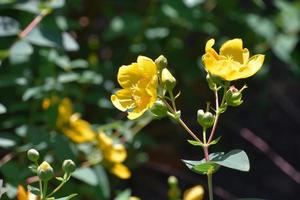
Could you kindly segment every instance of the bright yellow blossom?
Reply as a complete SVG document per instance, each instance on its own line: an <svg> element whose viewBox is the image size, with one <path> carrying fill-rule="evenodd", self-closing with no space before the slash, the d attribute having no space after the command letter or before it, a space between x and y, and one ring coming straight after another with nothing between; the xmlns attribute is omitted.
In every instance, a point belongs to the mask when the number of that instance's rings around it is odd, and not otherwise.
<svg viewBox="0 0 300 200"><path fill-rule="evenodd" d="M219 54L212 48L215 42L213 38L206 42L205 52L206 52L202 59L206 70L213 75L217 76L225 80L230 81L249 77L253 75L260 69L263 64L264 60L264 55L260 54L255 55L249 58L249 52L247 48L243 48L243 43L241 39L233 39L226 42L221 46Z"/></svg>
<svg viewBox="0 0 300 200"><path fill-rule="evenodd" d="M25 191L24 187L20 185L18 186L17 195L17 200L38 200L38 197L35 195L27 191Z"/></svg>
<svg viewBox="0 0 300 200"><path fill-rule="evenodd" d="M127 179L131 177L131 173L129 169L124 165L120 163L117 163L113 165L111 169L110 167L111 174L112 173L118 177L122 179Z"/></svg>
<svg viewBox="0 0 300 200"><path fill-rule="evenodd" d="M101 149L103 156L104 161L108 162L110 167L109 170L114 174L120 178L125 179L126 179L130 178L131 174L130 170L124 165L121 163L126 159L127 155L127 152L123 144L114 144L112 139L102 132L101 131L98 135L98 141L100 150Z"/></svg>
<svg viewBox="0 0 300 200"><path fill-rule="evenodd" d="M195 186L185 191L183 196L183 200L202 200L204 197L204 190L202 186L200 185L196 185L198 186Z"/></svg>
<svg viewBox="0 0 300 200"><path fill-rule="evenodd" d="M92 129L90 123L80 118L80 116L78 113L74 113L73 110L71 101L67 98L64 98L59 105L58 110L58 116L56 125L59 130L61 131L68 137L72 140L77 143L81 143L93 141L95 138L95 133Z"/></svg>
<svg viewBox="0 0 300 200"><path fill-rule="evenodd" d="M154 104L157 98L157 86L158 82L157 75L157 68L154 62L149 58L140 55L137 59L137 63L132 63L131 65L127 65L121 66L118 72L118 81L120 85L123 89L118 90L116 93L111 96L111 101L115 107L122 111L128 111L128 119L135 119L139 117Z"/></svg>

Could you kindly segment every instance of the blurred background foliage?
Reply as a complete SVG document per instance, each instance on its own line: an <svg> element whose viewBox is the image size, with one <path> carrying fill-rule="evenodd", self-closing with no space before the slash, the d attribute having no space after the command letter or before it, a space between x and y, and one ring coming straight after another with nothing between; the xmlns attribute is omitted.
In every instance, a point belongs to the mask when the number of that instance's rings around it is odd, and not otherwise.
<svg viewBox="0 0 300 200"><path fill-rule="evenodd" d="M180 128L166 120L156 120L144 130L140 130L152 120L148 115L138 121L127 121L126 115L113 108L109 99L111 93L117 87L116 74L119 67L135 61L138 55L145 55L154 59L163 53L168 59L170 68L178 80L178 88L182 93L179 103L183 116L194 129L198 129L196 121L196 110L201 107L205 107L207 101L211 100L211 95L207 87L201 61L206 41L211 38L215 38L218 46L225 40L238 37L243 39L245 45L253 54L262 53L267 56L263 69L254 77L246 81L249 87L245 95L245 104L239 109L233 109L222 118L218 133L224 137L217 149L224 151L233 148L243 148L249 153L252 169L249 174L245 174L223 170L215 176L217 199L231 199L235 197L252 196L270 199L280 199L293 200L300 195L299 187L300 179L294 179L299 176L300 162L299 131L300 96L298 92L300 88L300 56L299 52L300 12L300 2L296 0L248 0L139 0L135 1L109 0L0 0L0 92L0 120L0 173L9 189L8 195L4 198L15 199L16 187L20 184L25 185L31 175L23 152L32 147L39 149L48 161L55 165L68 157L75 160L80 169L65 189L66 194L76 190L80 194L78 199L110 199L126 188L130 188L133 194L144 199L167 199L167 177L171 174L178 176L182 188L187 188L198 183L205 183L205 178L188 171L181 162L179 158L196 159L202 158L202 152L186 144L186 136ZM71 101L75 112L80 114L80 119L84 119L96 134L99 129L103 131L117 143L125 144L128 155L125 164L131 169L132 175L130 180L122 180L110 173L103 161L103 152L95 147L94 143L76 143L57 128L58 111L57 106L51 106L52 109L42 109L46 99L62 99L67 96ZM248 141L243 138L241 132L242 128L248 128L270 145L264 153L255 147L256 141ZM43 19L28 34L22 32L38 15ZM272 152L277 152L285 159L280 170L274 161ZM295 168L288 176L284 172L287 161ZM126 199L131 191L126 189L119 198ZM244 84L242 79L237 85Z"/></svg>

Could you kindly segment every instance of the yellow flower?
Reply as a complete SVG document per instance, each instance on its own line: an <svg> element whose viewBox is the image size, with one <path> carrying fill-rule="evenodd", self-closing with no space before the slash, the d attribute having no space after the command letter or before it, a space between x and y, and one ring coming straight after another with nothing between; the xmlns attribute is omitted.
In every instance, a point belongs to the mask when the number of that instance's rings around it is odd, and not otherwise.
<svg viewBox="0 0 300 200"><path fill-rule="evenodd" d="M196 185L198 186L195 186L185 191L183 196L183 200L202 200L204 196L204 190L202 186L200 185Z"/></svg>
<svg viewBox="0 0 300 200"><path fill-rule="evenodd" d="M111 169L110 167L111 174L112 173L118 177L122 179L126 179L130 178L131 174L130 170L124 165L120 163L116 163L118 164L113 165Z"/></svg>
<svg viewBox="0 0 300 200"><path fill-rule="evenodd" d="M157 76L157 68L154 62L149 58L140 55L137 59L137 63L133 63L130 65L121 66L118 72L118 76L117 78L119 83L123 89L118 90L116 93L111 96L111 100L114 106L118 109L122 111L128 111L128 119L135 119L139 117L154 104L157 98L157 83L158 85Z"/></svg>
<svg viewBox="0 0 300 200"><path fill-rule="evenodd" d="M17 195L17 200L38 200L38 197L35 195L27 191L25 191L24 187L20 185L18 186Z"/></svg>
<svg viewBox="0 0 300 200"><path fill-rule="evenodd" d="M107 161L115 163L119 163L123 162L126 158L127 156L127 152L123 144L113 144L113 143L112 139L108 137L105 133L101 132L100 132L98 136L99 144L100 148L103 153L103 156Z"/></svg>
<svg viewBox="0 0 300 200"><path fill-rule="evenodd" d="M206 70L213 75L217 76L225 80L230 81L249 77L253 75L260 69L263 64L265 56L260 54L255 55L249 58L249 52L247 48L243 48L243 43L241 39L233 39L226 42L221 46L219 54L212 48L215 42L213 38L206 42L205 52L206 52L202 59Z"/></svg>
<svg viewBox="0 0 300 200"><path fill-rule="evenodd" d="M73 113L73 108L70 99L66 98L64 98L61 102L58 108L58 117L56 125L59 130L63 132L63 134L64 134L72 140L77 143L81 143L93 141L95 138L95 133L92 129L90 123L80 118L80 115L77 113Z"/></svg>
<svg viewBox="0 0 300 200"><path fill-rule="evenodd" d="M121 163L126 159L127 155L127 152L123 144L114 144L112 139L105 134L104 132L100 132L98 135L98 139L99 147L101 150L103 155L104 161L108 162L110 164L107 166L111 167L108 169L114 174L120 178L125 179L126 179L130 178L131 174L130 170L124 165Z"/></svg>
<svg viewBox="0 0 300 200"><path fill-rule="evenodd" d="M78 143L83 143L87 142L94 141L95 137L95 133L92 129L90 123L82 119L80 119L78 113L76 113L72 115L69 120L69 125L63 128L62 131L65 135L75 142Z"/></svg>

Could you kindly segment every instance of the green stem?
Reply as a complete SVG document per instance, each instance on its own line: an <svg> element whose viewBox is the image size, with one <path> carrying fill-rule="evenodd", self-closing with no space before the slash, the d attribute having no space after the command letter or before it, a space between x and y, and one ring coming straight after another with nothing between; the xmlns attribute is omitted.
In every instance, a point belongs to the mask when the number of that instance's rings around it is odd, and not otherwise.
<svg viewBox="0 0 300 200"><path fill-rule="evenodd" d="M48 181L43 181L43 188L41 200L46 200L47 193Z"/></svg>
<svg viewBox="0 0 300 200"><path fill-rule="evenodd" d="M208 184L209 196L209 200L213 200L213 190L212 177L212 173L208 173L207 176L208 180Z"/></svg>
<svg viewBox="0 0 300 200"><path fill-rule="evenodd" d="M66 182L67 181L62 181L51 193L46 196L48 198L52 196L63 187L63 186Z"/></svg>

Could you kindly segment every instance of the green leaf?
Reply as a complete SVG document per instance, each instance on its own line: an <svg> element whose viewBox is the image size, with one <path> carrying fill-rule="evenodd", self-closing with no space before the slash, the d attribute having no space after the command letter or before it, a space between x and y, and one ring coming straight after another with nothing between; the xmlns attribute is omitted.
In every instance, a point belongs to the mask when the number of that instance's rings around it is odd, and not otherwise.
<svg viewBox="0 0 300 200"><path fill-rule="evenodd" d="M27 41L23 40L16 42L10 49L10 55L13 56L14 56L31 55L33 52L33 48Z"/></svg>
<svg viewBox="0 0 300 200"><path fill-rule="evenodd" d="M4 148L8 148L12 147L16 145L16 142L14 140L7 138L5 138L1 137L0 140L0 147Z"/></svg>
<svg viewBox="0 0 300 200"><path fill-rule="evenodd" d="M111 191L110 190L110 186L108 178L106 173L104 169L101 165L97 165L94 167L94 171L98 180L98 183L99 193L101 193L101 196L105 198L103 199L110 199L110 195Z"/></svg>
<svg viewBox="0 0 300 200"><path fill-rule="evenodd" d="M4 16L0 16L0 37L3 37L17 35L19 32L20 31L19 26L19 22L18 22L14 19L10 17Z"/></svg>
<svg viewBox="0 0 300 200"><path fill-rule="evenodd" d="M203 159L199 161L187 160L182 160L188 168L192 170L193 167L199 165L200 165L206 162L205 159ZM224 152L216 152L218 153L213 153L209 155L209 159L212 160L217 157L224 155Z"/></svg>
<svg viewBox="0 0 300 200"><path fill-rule="evenodd" d="M247 155L243 150L235 149L223 155L218 156L212 159L213 162L225 167L241 171L249 171L250 169L250 165L249 160Z"/></svg>
<svg viewBox="0 0 300 200"><path fill-rule="evenodd" d="M219 168L221 166L213 162L206 162L204 163L203 163L196 165L192 168L193 171L198 173L201 174L215 173Z"/></svg>
<svg viewBox="0 0 300 200"><path fill-rule="evenodd" d="M0 114L3 114L7 112L7 111L6 107L2 104L0 102Z"/></svg>
<svg viewBox="0 0 300 200"><path fill-rule="evenodd" d="M187 140L191 145L198 146L202 146L204 145L200 142L195 140Z"/></svg>
<svg viewBox="0 0 300 200"><path fill-rule="evenodd" d="M94 170L90 169L92 168L84 167L80 167L82 168L78 168L72 175L72 177L73 177L81 181L90 185L94 186L98 185L98 180L97 175Z"/></svg>
<svg viewBox="0 0 300 200"><path fill-rule="evenodd" d="M217 144L220 140L221 138L221 136L219 136L219 137L209 143L209 146Z"/></svg>
<svg viewBox="0 0 300 200"><path fill-rule="evenodd" d="M57 180L61 182L65 181L64 180L64 178L62 177L56 177Z"/></svg>
<svg viewBox="0 0 300 200"><path fill-rule="evenodd" d="M62 35L62 43L65 50L70 51L75 51L79 50L79 46L77 42L69 33L65 32Z"/></svg>
<svg viewBox="0 0 300 200"><path fill-rule="evenodd" d="M271 42L273 52L277 55L276 56L285 62L291 62L291 54L292 52L295 48L299 40L299 39L296 35L280 34Z"/></svg>
<svg viewBox="0 0 300 200"><path fill-rule="evenodd" d="M40 189L32 186L30 184L29 186L28 184L27 189L29 192L34 194L38 196L40 195Z"/></svg>
<svg viewBox="0 0 300 200"><path fill-rule="evenodd" d="M118 194L114 200L128 200L130 198L131 194L131 190L129 189L127 189Z"/></svg>
<svg viewBox="0 0 300 200"><path fill-rule="evenodd" d="M71 194L71 195L64 197L56 199L54 200L69 200L74 197L78 195L79 194Z"/></svg>

